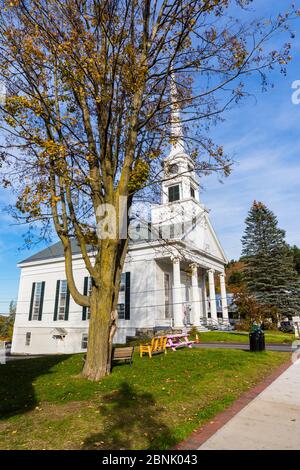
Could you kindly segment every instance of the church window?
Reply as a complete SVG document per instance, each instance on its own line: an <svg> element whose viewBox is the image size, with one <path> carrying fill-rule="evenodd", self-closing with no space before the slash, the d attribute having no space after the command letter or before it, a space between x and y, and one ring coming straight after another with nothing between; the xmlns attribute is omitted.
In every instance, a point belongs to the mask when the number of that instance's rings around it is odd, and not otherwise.
<svg viewBox="0 0 300 470"><path fill-rule="evenodd" d="M118 317L120 319L125 319L125 305L124 303L120 303L117 305Z"/></svg>
<svg viewBox="0 0 300 470"><path fill-rule="evenodd" d="M26 339L25 344L26 346L30 346L31 338L31 332L26 332Z"/></svg>
<svg viewBox="0 0 300 470"><path fill-rule="evenodd" d="M92 278L87 276L87 277L84 278L84 287L83 291L84 295L89 296L91 295L92 291ZM85 306L84 305L82 312L82 320L86 320L90 318L90 308Z"/></svg>
<svg viewBox="0 0 300 470"><path fill-rule="evenodd" d="M42 316L43 304L45 286L45 282L34 282L32 285L31 299L30 303L29 320L42 320Z"/></svg>
<svg viewBox="0 0 300 470"><path fill-rule="evenodd" d="M121 276L120 291L120 292L124 292L125 290L126 274L127 273L122 273Z"/></svg>
<svg viewBox="0 0 300 470"><path fill-rule="evenodd" d="M180 199L180 196L179 185L173 185L175 186L170 186L168 189L168 194L169 202L171 202L176 201Z"/></svg>
<svg viewBox="0 0 300 470"><path fill-rule="evenodd" d="M88 334L84 333L82 334L81 349L87 349L88 341Z"/></svg>
<svg viewBox="0 0 300 470"><path fill-rule="evenodd" d="M68 318L69 302L69 292L67 282L66 280L60 280L57 284L56 302L55 309L55 318L53 319L63 320L67 320Z"/></svg>
<svg viewBox="0 0 300 470"><path fill-rule="evenodd" d="M193 186L191 186L190 189L191 197L194 198L195 198L195 190Z"/></svg>

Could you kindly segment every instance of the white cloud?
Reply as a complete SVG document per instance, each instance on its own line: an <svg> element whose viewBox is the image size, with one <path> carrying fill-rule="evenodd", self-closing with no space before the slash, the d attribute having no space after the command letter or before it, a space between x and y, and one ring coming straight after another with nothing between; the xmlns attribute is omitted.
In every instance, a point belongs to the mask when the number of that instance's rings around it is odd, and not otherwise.
<svg viewBox="0 0 300 470"><path fill-rule="evenodd" d="M280 119L288 119L289 113L284 116L284 110L280 109L280 113L276 115L276 125L269 124L261 129L235 139L230 144L225 143L225 149L235 153L237 161L230 176L224 180L224 184L219 183L215 174L203 180L205 189L202 195L202 200L211 210L211 218L220 239L229 258L236 258L240 256L241 248L240 240L244 229L244 220L254 199L263 201L277 215L280 227L286 230L287 242L300 245L300 199L299 195L300 163L298 156L298 148L300 152L300 137L296 139L279 124ZM254 118L250 113L249 122ZM281 131L277 132L277 124ZM235 124L234 119L231 125Z"/></svg>

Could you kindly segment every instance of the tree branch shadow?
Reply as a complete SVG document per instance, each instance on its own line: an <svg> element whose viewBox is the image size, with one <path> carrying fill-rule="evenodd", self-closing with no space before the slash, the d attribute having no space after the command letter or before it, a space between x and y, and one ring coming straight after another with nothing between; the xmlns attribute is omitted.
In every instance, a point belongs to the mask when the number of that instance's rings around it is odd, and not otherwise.
<svg viewBox="0 0 300 470"><path fill-rule="evenodd" d="M162 422L161 415L162 409L159 409L152 394L145 392L139 392L126 382L122 382L118 389L102 397L103 402L99 408L104 423L102 432L90 435L84 442L82 448L87 450L96 449L125 450L140 448L148 449L169 448L176 444L176 440L171 431L166 424Z"/></svg>

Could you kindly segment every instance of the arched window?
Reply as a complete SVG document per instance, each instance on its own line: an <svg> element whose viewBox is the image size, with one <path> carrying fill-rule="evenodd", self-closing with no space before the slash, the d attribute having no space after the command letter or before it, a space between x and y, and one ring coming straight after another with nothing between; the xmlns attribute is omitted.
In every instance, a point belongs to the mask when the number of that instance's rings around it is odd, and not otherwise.
<svg viewBox="0 0 300 470"><path fill-rule="evenodd" d="M178 169L179 169L177 164L170 164L168 167L168 173L171 174L176 174L178 173Z"/></svg>

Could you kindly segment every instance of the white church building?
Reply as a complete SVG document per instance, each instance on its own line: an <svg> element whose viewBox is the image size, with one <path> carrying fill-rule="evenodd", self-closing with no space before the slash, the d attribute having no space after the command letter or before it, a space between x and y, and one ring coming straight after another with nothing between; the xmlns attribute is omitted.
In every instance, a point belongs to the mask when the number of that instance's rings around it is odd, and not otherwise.
<svg viewBox="0 0 300 470"><path fill-rule="evenodd" d="M228 324L228 312L224 268L228 261L209 219L208 211L199 201L199 181L195 171L194 162L187 153L182 137L181 125L177 124L174 131L178 138L164 162L160 204L151 205L151 222L135 224L123 271L118 307L118 328L115 338L115 343L125 343L127 337L169 329L179 330L185 327ZM81 352L86 350L88 338L89 314L88 308L78 306L70 295L66 280L62 244L59 242L18 263L21 270L17 307L12 346L12 354L56 354ZM74 241L73 245L74 277L78 288L85 294L89 292L90 281L78 247ZM218 317L216 303L216 286L218 282L222 308L222 318Z"/></svg>

